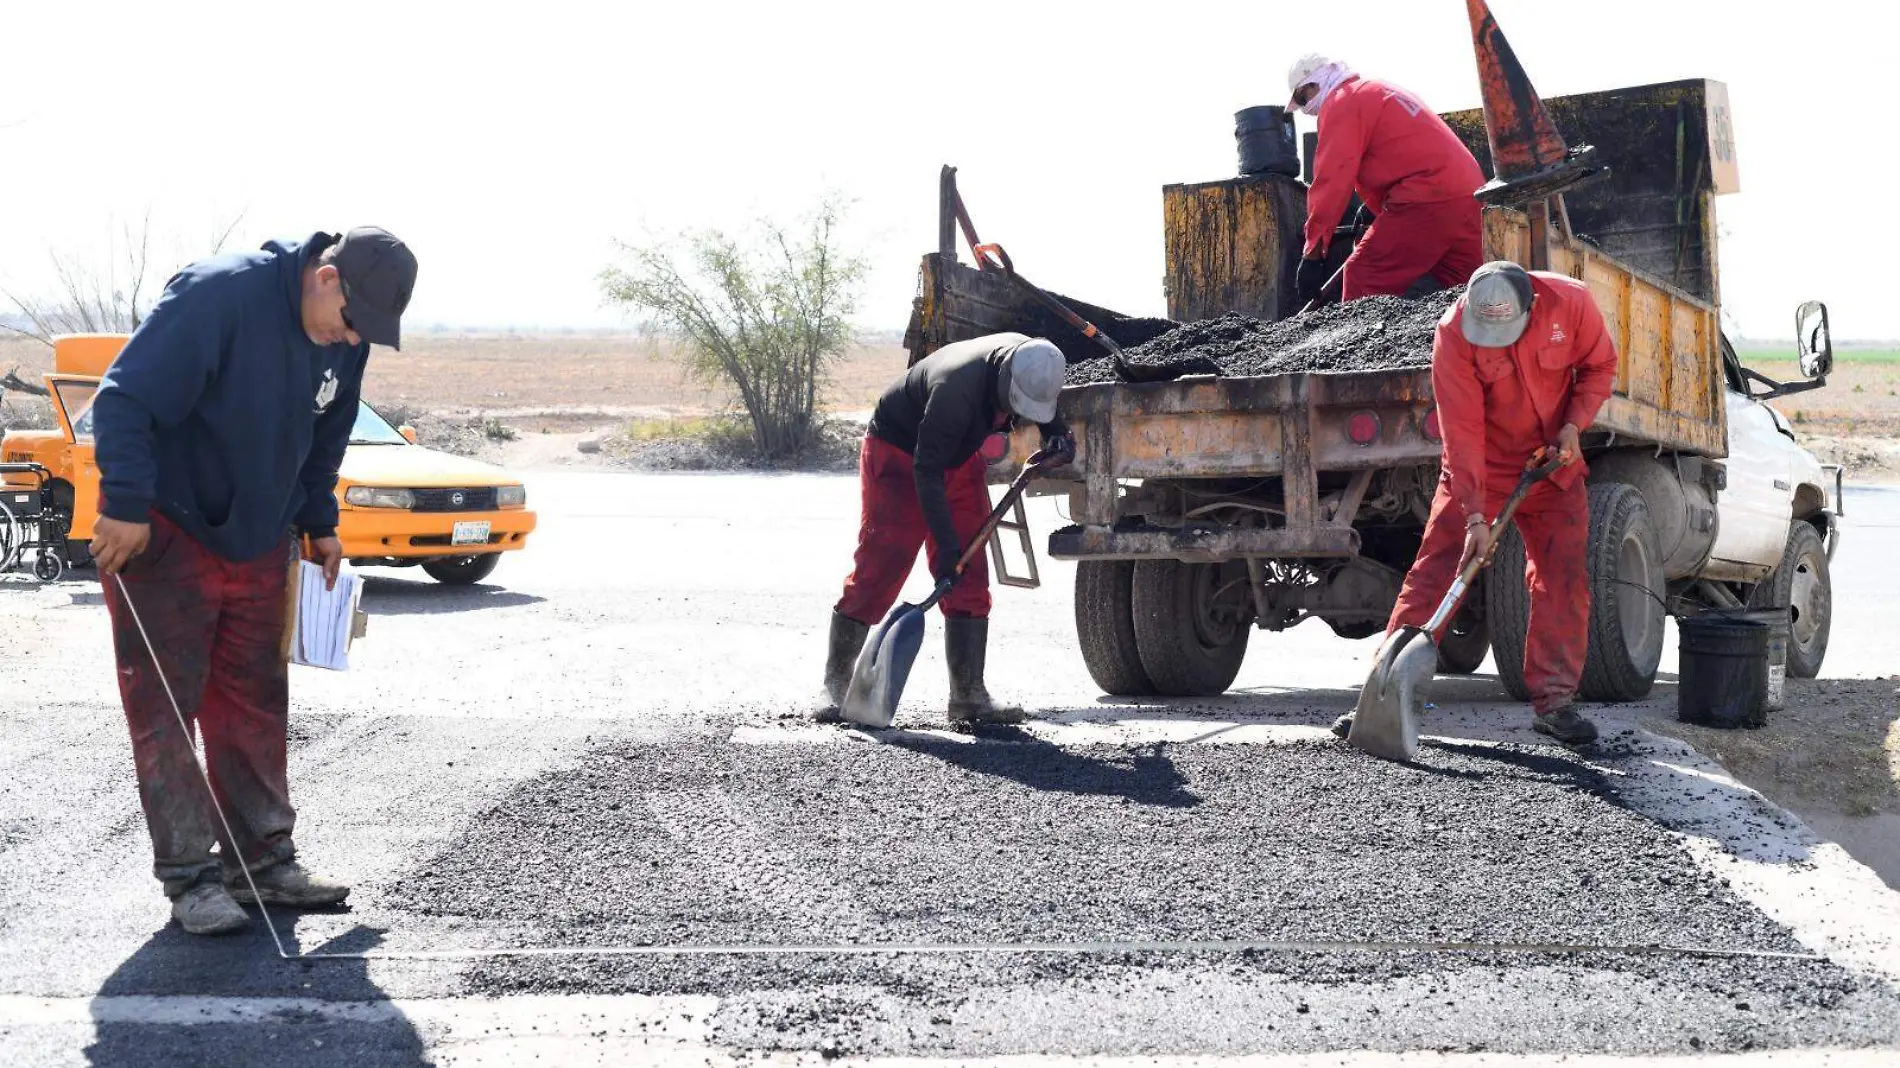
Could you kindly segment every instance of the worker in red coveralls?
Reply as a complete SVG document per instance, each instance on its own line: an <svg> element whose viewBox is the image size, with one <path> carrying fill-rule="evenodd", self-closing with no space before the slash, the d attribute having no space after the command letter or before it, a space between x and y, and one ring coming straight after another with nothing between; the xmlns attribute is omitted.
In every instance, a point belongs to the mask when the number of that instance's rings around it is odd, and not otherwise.
<svg viewBox="0 0 1900 1068"><path fill-rule="evenodd" d="M975 537L990 512L982 449L987 439L1021 421L1041 426L1043 448L1053 450L1051 467L1074 457L1074 441L1055 413L1066 370L1066 358L1052 342L1015 333L999 333L948 344L912 366L887 389L876 406L862 446L860 464L862 519L854 566L832 615L822 703L813 716L820 722L839 722L842 699L868 632L892 607L922 547L928 546L931 575L939 581L952 575L968 539ZM950 682L949 719L954 726L1022 722L1023 710L995 704L986 690L984 675L990 597L986 556L979 552L940 603L945 619L945 650Z"/></svg>
<svg viewBox="0 0 1900 1068"><path fill-rule="evenodd" d="M1590 599L1586 562L1589 516L1580 439L1613 389L1618 357L1593 296L1583 282L1501 261L1483 265L1472 277L1466 292L1437 325L1433 350L1432 381L1443 439L1440 480L1418 555L1406 578L1386 632L1425 625L1465 564L1482 550L1489 520L1498 514L1532 456L1547 445L1556 449L1563 466L1529 491L1513 518L1525 546L1531 607L1522 674L1532 699L1534 729L1571 746L1593 742L1597 729L1572 706L1585 658ZM1333 727L1343 737L1351 727L1350 713Z"/></svg>
<svg viewBox="0 0 1900 1068"><path fill-rule="evenodd" d="M1307 208L1303 255L1295 280L1301 305L1318 297L1327 280L1325 261L1335 231L1355 189L1375 221L1345 263L1341 300L1349 301L1371 295L1401 295L1428 273L1444 289L1460 284L1482 263L1481 206L1472 196L1485 181L1477 161L1444 121L1410 92L1386 82L1360 77L1340 62L1310 54L1294 64L1289 73L1291 107L1318 118L1318 144Z"/></svg>
<svg viewBox="0 0 1900 1068"><path fill-rule="evenodd" d="M225 934L249 923L240 901L301 908L338 904L350 887L314 875L297 862L287 778L288 672L282 650L294 529L333 587L342 555L334 486L355 419L370 343L399 347L399 323L416 278L416 260L406 245L383 229L362 226L340 236L326 233L199 261L178 272L105 374L92 408L102 499L90 547L101 572L141 800L154 849L154 872L172 902L172 916L190 934ZM180 730L179 715L203 737L209 780L236 840L227 839L195 762L190 732Z"/></svg>

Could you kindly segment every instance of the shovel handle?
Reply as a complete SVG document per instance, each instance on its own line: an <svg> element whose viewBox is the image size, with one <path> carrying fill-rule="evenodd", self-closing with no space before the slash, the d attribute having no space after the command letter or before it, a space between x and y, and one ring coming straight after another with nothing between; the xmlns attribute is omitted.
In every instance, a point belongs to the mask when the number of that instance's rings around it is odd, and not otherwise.
<svg viewBox="0 0 1900 1068"><path fill-rule="evenodd" d="M1562 466L1557 450L1545 446L1530 457L1521 476L1497 517L1488 527L1483 551L1466 563L1424 629L1436 642L1438 632L1453 612L1479 571L1488 565L1501 539L1503 530L1511 521L1518 507L1535 484L1546 479Z"/></svg>
<svg viewBox="0 0 1900 1068"><path fill-rule="evenodd" d="M1029 482L1050 458L1050 450L1039 450L1028 459L1022 470L1011 483L1002 499L993 509L959 559L951 575L939 580L931 595L917 607L922 611L926 611L947 594L969 565L981 552L1003 518L1025 491Z"/></svg>
<svg viewBox="0 0 1900 1068"><path fill-rule="evenodd" d="M1018 273L1007 253L1000 244L989 243L972 246L980 268L1001 270L1006 277L1020 285L1043 305L1068 325L1107 350L1115 360L1118 371L1123 370L1122 347L1092 323L1082 318L1059 300Z"/></svg>
<svg viewBox="0 0 1900 1068"><path fill-rule="evenodd" d="M1345 268L1343 263L1322 286L1319 294L1305 304L1296 314L1303 314L1312 311L1326 303L1328 295L1342 281Z"/></svg>

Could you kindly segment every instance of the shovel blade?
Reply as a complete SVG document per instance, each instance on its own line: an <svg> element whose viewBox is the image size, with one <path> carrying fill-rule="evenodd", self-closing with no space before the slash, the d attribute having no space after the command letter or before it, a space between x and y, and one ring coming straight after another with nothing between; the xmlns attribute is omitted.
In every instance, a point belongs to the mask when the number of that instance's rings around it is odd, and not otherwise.
<svg viewBox="0 0 1900 1068"><path fill-rule="evenodd" d="M1424 631L1407 626L1394 634L1380 650L1356 706L1353 724L1347 740L1352 746L1389 760L1412 761L1419 750L1419 708L1424 690L1436 673L1437 646Z"/></svg>
<svg viewBox="0 0 1900 1068"><path fill-rule="evenodd" d="M925 627L924 612L913 605L899 605L871 636L860 653L840 708L843 719L866 727L885 728L891 725L909 673L921 646Z"/></svg>

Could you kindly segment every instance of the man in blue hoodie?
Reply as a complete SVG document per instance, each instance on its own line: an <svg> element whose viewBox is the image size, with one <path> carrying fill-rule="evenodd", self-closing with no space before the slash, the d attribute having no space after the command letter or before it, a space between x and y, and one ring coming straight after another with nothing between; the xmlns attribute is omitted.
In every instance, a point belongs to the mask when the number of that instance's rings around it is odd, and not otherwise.
<svg viewBox="0 0 1900 1068"><path fill-rule="evenodd" d="M356 416L370 343L400 348L400 317L409 302L418 266L408 247L384 229L364 227L207 259L180 270L105 375L92 408L102 500L92 543L111 617L121 693L131 735L141 799L154 846L155 869L183 929L198 935L235 931L249 922L238 902L254 900L240 865L248 866L264 903L295 908L340 904L350 888L310 874L295 859L287 778L287 671L282 649L288 569L300 538L333 586L341 558L334 485ZM225 840L172 705L202 734L211 783L236 840Z"/></svg>

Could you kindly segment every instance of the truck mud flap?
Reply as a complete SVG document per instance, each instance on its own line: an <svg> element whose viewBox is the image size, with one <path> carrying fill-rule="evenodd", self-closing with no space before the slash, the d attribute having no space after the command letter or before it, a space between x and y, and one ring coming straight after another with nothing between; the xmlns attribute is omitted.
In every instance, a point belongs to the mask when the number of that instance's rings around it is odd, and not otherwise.
<svg viewBox="0 0 1900 1068"><path fill-rule="evenodd" d="M1326 525L1277 530L1183 529L1118 530L1077 525L1062 528L1050 534L1049 555L1055 559L1074 560L1086 559L1115 560L1172 559L1190 562L1215 562L1252 557L1350 557L1359 554L1359 534L1350 527Z"/></svg>

